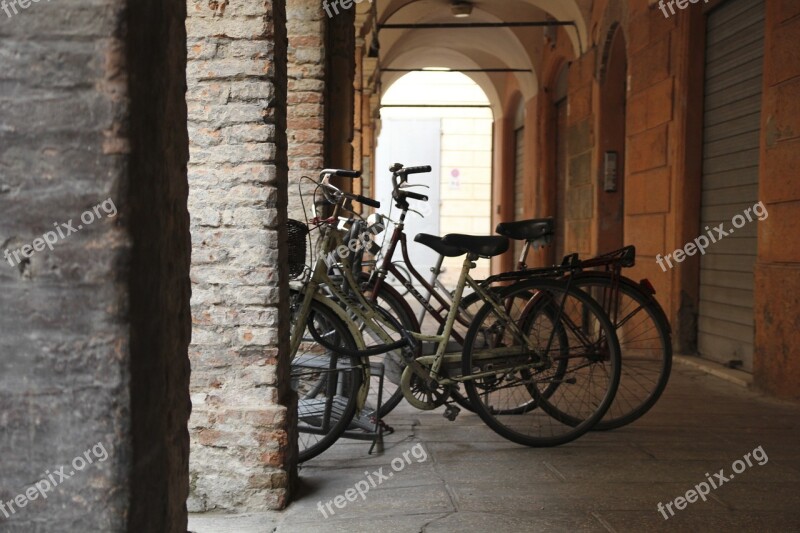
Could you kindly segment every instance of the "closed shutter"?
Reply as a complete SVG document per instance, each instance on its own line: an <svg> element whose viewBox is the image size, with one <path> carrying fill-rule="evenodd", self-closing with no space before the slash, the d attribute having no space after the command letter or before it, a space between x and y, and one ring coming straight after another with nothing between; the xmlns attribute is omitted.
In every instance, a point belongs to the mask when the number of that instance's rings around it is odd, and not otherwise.
<svg viewBox="0 0 800 533"><path fill-rule="evenodd" d="M753 306L753 273L757 251L757 220L755 216L741 228L735 230L730 220L758 202L758 177L764 43L765 9L763 0L729 0L709 14L707 24L705 80L704 142L701 223L702 233L708 227L716 238L715 227L724 222L725 231L734 230L730 235L711 245L701 258L700 295L698 329L698 351L702 356L724 363L734 360L742 361L744 370L752 371L754 331Z"/></svg>

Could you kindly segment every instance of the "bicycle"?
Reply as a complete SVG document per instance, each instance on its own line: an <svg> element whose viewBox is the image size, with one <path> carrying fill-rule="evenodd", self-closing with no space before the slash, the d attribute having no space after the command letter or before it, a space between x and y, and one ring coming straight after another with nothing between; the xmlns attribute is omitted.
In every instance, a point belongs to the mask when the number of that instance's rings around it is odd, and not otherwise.
<svg viewBox="0 0 800 533"><path fill-rule="evenodd" d="M302 222L289 220L289 275L296 280L290 282L291 337L290 342L291 364L291 386L298 394L298 427L299 461L303 462L321 453L334 443L348 428L356 412L365 402L370 375L367 356L348 354L342 351L367 350L361 332L344 308L315 290L324 284L319 282L308 291L300 276L318 280L326 265L320 257L310 273L305 263L308 226ZM313 228L326 228L321 243L323 250L335 248L337 233L331 225L340 206L336 205L333 217L319 218L314 204ZM326 169L319 174L327 180L330 176L357 177L360 173L346 170ZM352 199L373 205L380 205L370 199L348 194ZM320 343L319 338L324 338L326 342Z"/></svg>
<svg viewBox="0 0 800 533"><path fill-rule="evenodd" d="M612 406L595 430L612 429L631 423L642 416L655 404L666 387L671 369L671 330L665 314L655 298L655 290L646 279L637 283L621 274L621 269L633 266L635 259L635 247L627 247L580 262L577 256L565 258L564 264L574 263L570 272L576 286L590 290L610 317L617 330L624 360L620 388ZM390 170L393 174L393 196L401 212L383 259L370 278L373 302L380 298L392 301L392 307L405 313L404 322L419 330L422 318L427 313L440 324L439 334L444 326L443 312L451 303L450 295L438 280L443 259L454 252L433 236L419 233L414 239L431 246L440 255L430 280L426 280L412 265L408 256L406 236L403 232L405 217L410 209L408 198L426 202L427 196L402 190L410 174L430 171L430 167L404 167L396 163ZM525 221L498 224L497 233L513 239L524 241L516 272L529 270L525 262L530 249L549 244L554 236L553 219L534 219ZM418 320L405 302L394 302L397 294L389 294L393 289L383 280L391 273L423 308ZM476 310L471 308L478 298L475 293L464 297L459 324L466 326ZM405 275L393 257L399 244L407 270L427 292L427 298L414 289L411 276ZM560 275L566 272L556 266L536 270L535 275ZM471 410L470 402L454 389L453 398L461 406ZM489 284L507 279L501 275L488 277L484 284ZM454 341L463 345L463 335L456 329L452 334ZM438 310L429 304L432 299L439 305ZM589 270L602 267L603 271ZM446 416L456 416L448 412Z"/></svg>
<svg viewBox="0 0 800 533"><path fill-rule="evenodd" d="M631 423L647 413L656 403L665 389L671 372L672 353L671 330L666 315L655 297L656 290L648 280L642 279L638 283L622 274L622 269L635 266L635 247L628 246L621 249L580 261L577 254L565 257L564 263L574 262L578 267L570 272L576 286L588 292L595 298L612 321L620 343L622 362L622 372L616 397L603 419L595 426L595 430L615 429ZM535 272L543 269L530 269L525 263L530 247L549 244L554 236L554 222L551 218L497 224L497 233L524 242L517 265L517 272ZM486 282L491 283L504 279L503 274L487 278ZM468 299L463 304L468 307L472 302Z"/></svg>
<svg viewBox="0 0 800 533"><path fill-rule="evenodd" d="M422 409L433 409L447 402L450 389L455 383L463 383L479 414L492 429L510 440L530 446L552 446L571 441L588 431L603 415L613 399L620 373L618 342L611 324L597 303L585 292L571 288L569 281L531 278L504 289L497 295L486 290L468 275L478 257L496 256L509 248L506 237L477 237L453 234L444 237L465 256L443 335L427 335L403 330L398 321L366 300L357 285L345 257L339 270L351 289L348 294L330 276L319 260L301 287L302 301L295 309L295 324L291 340L293 363L303 332L308 331L318 344L329 351L325 386L313 389L342 392L332 385L348 388L340 396L351 401L356 395L357 373L352 372L354 365L343 365L348 374L339 380L339 357L363 358L401 348L406 367L401 378L402 393L412 405ZM469 284L486 302L467 332L463 353L445 354L464 288ZM347 336L334 329L336 320L324 321L325 329L320 332L311 314L313 301L318 309L326 308L344 322L351 333L366 325L384 344L368 348L352 347L352 342L330 342ZM335 204L333 221L344 200L371 201L339 190L329 184L328 177L340 171L325 170L320 185L328 200ZM348 411L332 411L337 401L329 400L324 404L331 408L314 420L335 420L335 424L326 426L325 443L329 446L346 423L341 422ZM436 355L415 359L413 347L424 340L437 343ZM325 231L322 252L331 248L336 232ZM319 287L324 287L330 297L322 298ZM318 441L314 452L319 454L323 445ZM394 339L387 330L399 334ZM369 372L362 359L362 368Z"/></svg>

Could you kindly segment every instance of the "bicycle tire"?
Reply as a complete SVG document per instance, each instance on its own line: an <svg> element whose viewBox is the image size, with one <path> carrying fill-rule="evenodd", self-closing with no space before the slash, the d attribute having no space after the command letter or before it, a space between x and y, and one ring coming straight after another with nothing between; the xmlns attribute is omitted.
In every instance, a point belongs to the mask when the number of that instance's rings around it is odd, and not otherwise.
<svg viewBox="0 0 800 533"><path fill-rule="evenodd" d="M480 309L482 305L482 301L480 296L476 291L463 296L460 306L465 312L470 313L474 317ZM465 392L462 393L462 388L455 385L451 391L451 398L459 405L463 408L471 412L476 412ZM492 291L500 291L502 288L494 287L488 287L487 290ZM441 335L445 326L440 325L437 334Z"/></svg>
<svg viewBox="0 0 800 533"><path fill-rule="evenodd" d="M420 327L417 320L407 302L396 289L384 281L377 295L377 305L385 310L390 309L393 315L407 331L420 332ZM392 382L384 375L384 382L382 404L378 412L381 418L385 417L402 401L404 396L399 384L399 378L397 383ZM386 353L381 356L385 367L389 365L398 365L401 374L406 365L402 360L396 361L397 353ZM363 272L359 278L364 292L369 293L375 284L369 284L369 275ZM377 394L375 385L371 382L369 397L376 401ZM421 356L421 346L418 342L415 358ZM372 382L378 381L378 377L373 377ZM396 357L388 362L388 357Z"/></svg>
<svg viewBox="0 0 800 533"><path fill-rule="evenodd" d="M304 462L319 455L333 445L346 429L355 415L359 392L363 379L362 363L359 358L335 352L316 343L310 335L304 334L304 338L291 360L291 387L299 394L297 407L299 462ZM330 342L355 349L357 345L347 326L333 311L317 301L312 301L305 328L321 329Z"/></svg>
<svg viewBox="0 0 800 533"><path fill-rule="evenodd" d="M612 318L620 345L621 364L622 372L616 397L601 421L595 426L593 430L611 430L630 424L644 415L655 405L665 389L670 377L672 362L672 345L670 329L665 315L659 304L651 295L644 292L637 282L622 276L618 281L620 292L632 300L634 304L620 304L620 320ZM592 287L607 287L611 281L611 276L598 273L586 273L575 276L573 283L585 290ZM635 314L645 312L642 319L629 325ZM595 297L605 309L604 302Z"/></svg>
<svg viewBox="0 0 800 533"><path fill-rule="evenodd" d="M462 372L466 375L472 374L474 370L496 372L483 378L465 381L465 388L471 403L480 417L492 430L511 441L531 447L547 447L565 444L588 432L604 415L614 398L620 375L620 354L614 328L598 303L584 292L558 280L534 279L520 282L502 290L501 299L529 294L536 298L552 298L552 302L560 302L566 293L565 309L557 314L551 329L557 327L572 333L568 347L568 367L565 374L556 378L545 373L549 368L534 368L535 360L541 360L545 350L551 349L555 331L536 337L531 328L547 327L537 319L547 319L546 306L539 306L539 311L518 311L520 328L532 343L540 347L532 354L522 347L518 353L509 342L507 321L498 315L487 302L478 312L465 340ZM475 358L488 338L491 343L490 351L503 346L510 363L495 358L485 359ZM497 367L502 363L508 368L530 364L530 368L509 372ZM518 395L508 394L514 380L522 386ZM541 384L551 391L548 398L538 389ZM515 306L510 311L510 318L517 321L517 310ZM563 347L559 346L555 360L563 357ZM497 402L504 402L509 396L511 407L503 403L498 409ZM571 399L576 398L582 402L575 405ZM495 317L499 326L490 322ZM511 338L518 346L520 340Z"/></svg>

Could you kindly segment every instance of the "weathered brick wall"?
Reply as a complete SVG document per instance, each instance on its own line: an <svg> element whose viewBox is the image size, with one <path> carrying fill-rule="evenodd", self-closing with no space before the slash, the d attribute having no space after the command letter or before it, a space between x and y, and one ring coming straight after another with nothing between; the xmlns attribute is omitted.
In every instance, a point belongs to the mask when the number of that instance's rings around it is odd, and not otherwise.
<svg viewBox="0 0 800 533"><path fill-rule="evenodd" d="M185 165L187 157L184 93L185 40L183 26L185 6L175 1L76 0L65 4L33 3L0 26L0 249L15 250L54 228L53 223L72 223L77 232L58 240L52 249L41 249L18 265L0 264L0 428L0 500L7 502L62 465L75 474L43 498L39 497L6 516L0 511L0 528L4 531L185 531L188 447L188 277L189 244ZM100 442L109 456L78 473L71 461ZM89 225L79 218L89 209L111 198L108 208Z"/></svg>
<svg viewBox="0 0 800 533"><path fill-rule="evenodd" d="M320 0L289 0L287 4L288 64L288 100L289 110L287 120L288 157L289 165L289 217L299 220L305 220L299 190L305 200L306 213L310 217L311 200L314 186L310 181L300 179L304 174L315 178L324 165L324 139L325 45L325 22L328 18L323 14Z"/></svg>
<svg viewBox="0 0 800 533"><path fill-rule="evenodd" d="M190 510L280 508L286 504L294 470L289 430L295 409L290 400L285 344L287 334L284 225L287 199L286 122L286 59L285 4L281 1L255 3L242 0L210 3L200 0L188 3L188 102L191 156L189 174L193 250L192 263L192 313L194 325L190 357L192 364L192 417L190 421L192 444Z"/></svg>
<svg viewBox="0 0 800 533"><path fill-rule="evenodd" d="M594 121L593 96L596 47L593 47L571 63L569 73L568 92L567 145L567 196L565 204L566 231L564 253L578 252L584 255L590 255L592 248L591 236L592 220L596 213L594 202L596 184L592 178L593 174L592 166L596 135L593 127Z"/></svg>

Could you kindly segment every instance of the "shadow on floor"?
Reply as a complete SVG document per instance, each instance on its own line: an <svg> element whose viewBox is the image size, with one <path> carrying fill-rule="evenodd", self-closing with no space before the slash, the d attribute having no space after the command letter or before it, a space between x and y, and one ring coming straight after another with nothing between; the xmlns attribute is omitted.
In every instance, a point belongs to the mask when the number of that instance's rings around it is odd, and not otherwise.
<svg viewBox="0 0 800 533"><path fill-rule="evenodd" d="M368 456L369 442L342 440L325 453L301 467L302 488L297 498L285 511L230 515L190 515L189 530L198 533L327 532L432 533L445 532L474 533L593 531L603 532L712 531L723 530L773 532L800 531L800 406L771 399L688 366L676 365L669 386L657 406L637 423L611 432L593 432L561 448L529 449L506 441L484 426L477 416L463 412L453 424L441 416L442 408L432 412L419 412L404 404L387 419L397 432L387 437L384 453ZM701 497L686 491L704 492L710 477L718 486Z"/></svg>

